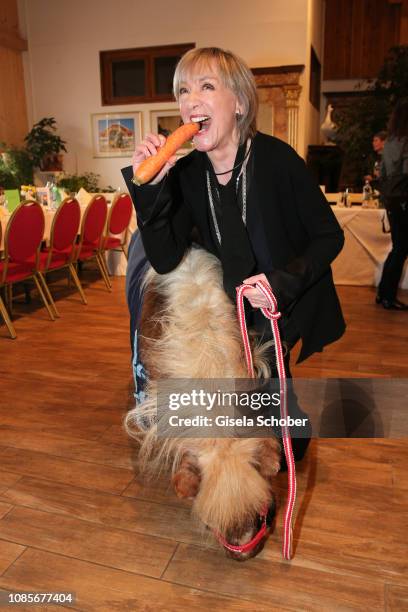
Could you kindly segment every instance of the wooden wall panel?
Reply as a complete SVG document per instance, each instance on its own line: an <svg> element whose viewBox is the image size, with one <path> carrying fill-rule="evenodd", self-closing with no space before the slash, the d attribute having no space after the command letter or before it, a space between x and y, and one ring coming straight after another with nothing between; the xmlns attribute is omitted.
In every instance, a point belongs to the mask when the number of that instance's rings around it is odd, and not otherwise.
<svg viewBox="0 0 408 612"><path fill-rule="evenodd" d="M8 29L13 29L18 31L18 11L17 4L16 0L1 0L0 5L0 26L4 27Z"/></svg>
<svg viewBox="0 0 408 612"><path fill-rule="evenodd" d="M375 77L389 48L399 44L402 8L401 4L391 3L387 0L326 0L324 62L324 79L354 79Z"/></svg>
<svg viewBox="0 0 408 612"><path fill-rule="evenodd" d="M400 32L400 45L408 45L408 0L404 0L401 11Z"/></svg>
<svg viewBox="0 0 408 612"><path fill-rule="evenodd" d="M4 141L8 144L12 144L21 145L28 130L27 114L22 60L21 53L13 50L0 47L0 83L7 83L7 87L1 87L0 92L0 141Z"/></svg>
<svg viewBox="0 0 408 612"><path fill-rule="evenodd" d="M0 141L4 141L8 144L21 145L28 130L27 114L22 56L22 51L27 48L26 42L21 38L18 28L18 13L16 0L1 0L0 5L0 131Z"/></svg>

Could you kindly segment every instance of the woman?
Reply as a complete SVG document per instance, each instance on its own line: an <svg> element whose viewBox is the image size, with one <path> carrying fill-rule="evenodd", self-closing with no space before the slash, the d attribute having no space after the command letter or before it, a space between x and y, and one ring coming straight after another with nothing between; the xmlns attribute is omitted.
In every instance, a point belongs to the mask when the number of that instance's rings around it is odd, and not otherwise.
<svg viewBox="0 0 408 612"><path fill-rule="evenodd" d="M167 273L177 266L191 242L193 231L203 247L218 257L222 264L224 288L231 299L235 300L235 288L243 282L254 284L259 278L270 283L283 316L280 321L281 335L287 349L286 368L289 377L289 352L298 339L302 339L301 361L343 335L345 326L329 266L343 246L343 234L320 189L312 180L302 160L291 147L279 140L256 131L257 95L252 73L243 61L232 53L215 47L189 50L180 61L174 74L174 94L178 101L183 122L200 121L201 129L194 138L195 151L178 161L174 156L148 186L136 187L131 181L134 171L145 158L154 154L165 141L162 135L149 134L136 149L132 166L122 171L136 207L140 232L148 259L158 273ZM259 309L267 304L262 294L255 288L246 294L251 305L248 311L248 324L267 340L270 336L270 324ZM293 442L296 459L302 458L309 441L307 437Z"/></svg>
<svg viewBox="0 0 408 612"><path fill-rule="evenodd" d="M397 299L398 286L402 273L404 264L408 254L408 101L404 100L398 103L391 115L388 128L388 137L384 145L381 172L381 189L391 229L392 248L385 262L376 300L386 309L399 310L408 310L408 305Z"/></svg>

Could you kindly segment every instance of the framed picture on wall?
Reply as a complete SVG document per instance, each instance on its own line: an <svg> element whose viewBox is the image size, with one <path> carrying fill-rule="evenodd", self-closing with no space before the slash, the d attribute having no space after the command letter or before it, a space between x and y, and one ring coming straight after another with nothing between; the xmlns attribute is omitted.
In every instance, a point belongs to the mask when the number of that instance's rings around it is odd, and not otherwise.
<svg viewBox="0 0 408 612"><path fill-rule="evenodd" d="M150 114L150 119L151 131L154 133L163 134L166 138L179 127L183 123L179 111L173 108L174 109L167 109L151 111ZM188 141L184 145L177 153L179 155L183 155L194 149L192 141Z"/></svg>
<svg viewBox="0 0 408 612"><path fill-rule="evenodd" d="M118 113L104 113L91 115L92 128L93 150L94 157L132 157L136 145L141 139L141 120L142 114L139 112L120 112Z"/></svg>

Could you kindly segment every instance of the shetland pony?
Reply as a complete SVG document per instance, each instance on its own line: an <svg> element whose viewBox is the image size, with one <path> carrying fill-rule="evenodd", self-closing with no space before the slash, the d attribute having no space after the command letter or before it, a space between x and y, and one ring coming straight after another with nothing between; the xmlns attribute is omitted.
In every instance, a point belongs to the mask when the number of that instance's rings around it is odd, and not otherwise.
<svg viewBox="0 0 408 612"><path fill-rule="evenodd" d="M243 379L248 376L235 308L223 290L220 262L212 255L198 248L192 248L174 271L162 276L149 269L143 281L144 298L139 333L139 355L147 373L146 398L127 414L125 422L128 433L140 442L139 458L141 470L152 475L170 467L172 483L178 496L193 499L192 510L201 522L213 531L223 543L227 555L237 560L244 560L256 555L263 547L265 536L251 550L243 552L226 548L225 541L236 548L252 540L259 529L261 512L266 508L275 509L271 481L279 470L281 450L279 441L275 438L196 438L192 429L190 437L166 437L166 431L161 430L161 437L157 438L157 401L158 381L166 379L215 379L220 378ZM254 364L259 377L267 378L270 374L266 356L267 345L253 347ZM143 430L138 426L144 422Z"/></svg>

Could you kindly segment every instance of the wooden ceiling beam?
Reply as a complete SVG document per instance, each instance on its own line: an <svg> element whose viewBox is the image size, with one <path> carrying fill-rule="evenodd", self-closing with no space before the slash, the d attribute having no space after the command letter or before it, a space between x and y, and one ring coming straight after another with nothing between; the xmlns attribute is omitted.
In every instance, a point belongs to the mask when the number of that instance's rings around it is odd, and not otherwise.
<svg viewBox="0 0 408 612"><path fill-rule="evenodd" d="M401 45L408 45L408 0L403 0L401 10L400 24L399 43Z"/></svg>

